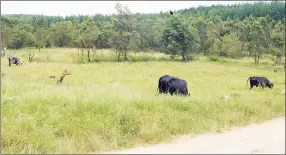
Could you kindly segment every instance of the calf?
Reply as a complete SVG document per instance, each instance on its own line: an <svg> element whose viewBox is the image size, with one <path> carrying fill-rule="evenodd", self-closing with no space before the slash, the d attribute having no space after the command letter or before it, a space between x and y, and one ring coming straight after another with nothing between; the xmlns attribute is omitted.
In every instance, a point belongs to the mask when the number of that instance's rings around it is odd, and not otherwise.
<svg viewBox="0 0 286 155"><path fill-rule="evenodd" d="M161 77L160 77L158 86L159 92L161 95L162 93L167 94L168 92L172 95L175 94L185 95L186 97L187 95L190 96L190 93L188 93L187 82L185 80L174 77L169 75L165 75Z"/></svg>
<svg viewBox="0 0 286 155"><path fill-rule="evenodd" d="M259 77L253 76L255 77L249 77L247 81L248 82L249 79L250 81L250 89L254 88L252 87L254 86L258 87L260 85L262 88L263 90L265 85L269 88L271 89L274 86L273 83L272 83L265 77ZM247 83L245 84L247 85Z"/></svg>
<svg viewBox="0 0 286 155"><path fill-rule="evenodd" d="M22 63L21 63L19 58L15 57L8 57L9 65L10 68L11 64L21 65L20 64L22 65Z"/></svg>

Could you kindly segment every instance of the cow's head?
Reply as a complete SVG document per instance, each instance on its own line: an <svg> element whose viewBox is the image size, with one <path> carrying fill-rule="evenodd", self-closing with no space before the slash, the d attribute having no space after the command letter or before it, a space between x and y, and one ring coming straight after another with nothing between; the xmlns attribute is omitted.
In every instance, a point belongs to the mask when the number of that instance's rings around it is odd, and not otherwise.
<svg viewBox="0 0 286 155"><path fill-rule="evenodd" d="M270 82L265 84L267 85L266 86L271 89L272 88L274 87L274 84Z"/></svg>
<svg viewBox="0 0 286 155"><path fill-rule="evenodd" d="M182 94L186 96L190 96L190 93L188 93L188 90L185 90L185 92L184 90Z"/></svg>
<svg viewBox="0 0 286 155"><path fill-rule="evenodd" d="M18 59L17 65L22 65L22 62Z"/></svg>

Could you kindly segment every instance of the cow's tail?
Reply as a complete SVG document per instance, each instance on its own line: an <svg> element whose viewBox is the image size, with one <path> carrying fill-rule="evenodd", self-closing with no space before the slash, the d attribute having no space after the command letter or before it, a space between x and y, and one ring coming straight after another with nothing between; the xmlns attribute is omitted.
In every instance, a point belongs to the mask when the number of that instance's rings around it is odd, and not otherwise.
<svg viewBox="0 0 286 155"><path fill-rule="evenodd" d="M156 92L158 95L159 89L161 86L161 81L159 79L158 86Z"/></svg>
<svg viewBox="0 0 286 155"><path fill-rule="evenodd" d="M11 66L11 62L10 57L8 57L9 67Z"/></svg>
<svg viewBox="0 0 286 155"><path fill-rule="evenodd" d="M249 77L246 82L246 87L248 82L250 78L250 77Z"/></svg>

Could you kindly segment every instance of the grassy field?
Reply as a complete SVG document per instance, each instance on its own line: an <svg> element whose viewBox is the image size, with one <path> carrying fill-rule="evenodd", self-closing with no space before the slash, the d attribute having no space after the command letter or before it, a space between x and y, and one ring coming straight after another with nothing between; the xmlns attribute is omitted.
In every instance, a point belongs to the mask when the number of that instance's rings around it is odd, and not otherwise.
<svg viewBox="0 0 286 155"><path fill-rule="evenodd" d="M2 91L1 108L2 130L2 153L82 153L99 152L132 147L139 145L156 143L169 140L175 135L188 134L196 135L208 132L217 132L235 126L242 126L255 122L259 122L276 117L285 116L285 94L280 92L285 90L285 71L282 66L276 67L271 66L272 60L265 56L260 65L254 65L252 59L234 60L221 59L221 61L213 62L202 56L199 60L187 63L166 61L133 62L107 62L87 64L73 63L77 49L43 49L40 53L36 52L35 63L28 63L26 50L16 51L8 51L8 55L16 55L25 60L23 66L14 66L8 67L8 60L4 57L1 62L2 76L1 82ZM173 75L185 79L188 83L188 87L191 97L167 96L155 96L159 77L166 74ZM249 92L249 83L246 87L248 76L267 76L274 84L274 89L267 89L255 88ZM50 79L49 76L54 75L58 78L65 68L72 74L65 77L62 85L56 85L56 79ZM150 53L149 56L168 57L163 55ZM274 73L274 68L279 68L278 72ZM226 94L230 99L223 99ZM98 55L102 54L99 50Z"/></svg>

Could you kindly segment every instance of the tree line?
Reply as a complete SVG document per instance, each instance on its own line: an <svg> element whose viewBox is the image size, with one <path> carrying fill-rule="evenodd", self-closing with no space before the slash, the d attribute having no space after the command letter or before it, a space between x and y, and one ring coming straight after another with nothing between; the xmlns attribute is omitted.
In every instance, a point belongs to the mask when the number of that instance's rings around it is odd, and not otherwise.
<svg viewBox="0 0 286 155"><path fill-rule="evenodd" d="M262 53L271 54L279 57L285 54L285 2L273 1L271 2L258 2L251 4L227 5L229 6L215 5L209 7L203 6L196 8L183 9L175 12L173 16L166 12L147 14L131 13L128 7L118 3L114 6L118 14L89 16L83 15L62 17L58 16L30 15L1 15L1 41L3 46L12 49L16 49L28 47L44 48L61 47L70 47L82 49L86 49L88 53L93 49L112 48L116 53L119 60L127 60L128 52L148 51L153 50L166 53L173 59L180 56L183 61L192 59L192 54L198 54L211 55L238 59L247 56L253 56L257 64Z"/></svg>

